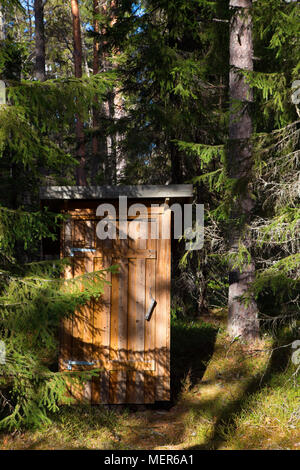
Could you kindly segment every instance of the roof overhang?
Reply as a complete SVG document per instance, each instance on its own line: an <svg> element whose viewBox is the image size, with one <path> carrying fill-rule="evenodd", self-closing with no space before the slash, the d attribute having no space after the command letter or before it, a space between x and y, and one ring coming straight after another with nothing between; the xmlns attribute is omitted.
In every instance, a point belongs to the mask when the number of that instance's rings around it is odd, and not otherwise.
<svg viewBox="0 0 300 470"><path fill-rule="evenodd" d="M40 188L40 200L83 200L106 199L116 199L123 195L133 199L141 198L146 199L150 198L154 199L167 198L191 198L193 195L193 184L181 184L177 185L144 185L122 186L45 186Z"/></svg>

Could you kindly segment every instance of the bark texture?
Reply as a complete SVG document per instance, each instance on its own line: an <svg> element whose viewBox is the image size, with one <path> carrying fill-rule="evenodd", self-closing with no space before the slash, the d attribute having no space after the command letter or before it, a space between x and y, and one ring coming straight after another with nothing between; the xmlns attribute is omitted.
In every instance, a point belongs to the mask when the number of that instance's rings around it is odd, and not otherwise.
<svg viewBox="0 0 300 470"><path fill-rule="evenodd" d="M78 0L71 0L71 5L73 24L74 57L75 78L82 78L82 48L81 31L79 9ZM79 165L76 172L76 181L77 185L87 185L85 166L86 162L85 153L84 140L83 123L77 116L76 121L76 129L77 151L77 157L79 161Z"/></svg>
<svg viewBox="0 0 300 470"><path fill-rule="evenodd" d="M95 177L97 175L99 164L99 142L98 135L94 135L92 139L92 149L91 182L94 186L96 181ZM99 73L100 62L99 57L99 41L98 37L95 37L93 43L93 74L95 75ZM93 0L93 17L94 15L93 24L93 28L95 33L99 34L99 21L97 20L97 16L99 13L99 0ZM95 100L95 104L93 108L93 127L95 130L98 126L99 118L98 105L99 107L97 100Z"/></svg>
<svg viewBox="0 0 300 470"><path fill-rule="evenodd" d="M1 5L0 6L0 41L4 41L6 37L5 32L5 24L4 17Z"/></svg>
<svg viewBox="0 0 300 470"><path fill-rule="evenodd" d="M232 14L230 26L230 75L229 80L230 102L229 143L227 162L228 176L233 179L236 183L232 206L231 219L231 228L229 236L229 250L233 254L239 250L240 243L248 250L251 242L247 224L251 218L253 203L249 187L251 179L253 162L251 141L252 129L252 121L249 107L253 100L252 91L241 74L241 70L253 70L253 51L251 11L252 5L252 0L230 0L230 9ZM229 277L228 312L228 331L231 337L239 336L246 339L256 339L259 334L258 309L254 298L251 294L249 289L254 279L255 273L255 264L246 258L238 269L231 265Z"/></svg>
<svg viewBox="0 0 300 470"><path fill-rule="evenodd" d="M36 58L35 67L35 78L40 81L46 81L45 60L45 44L44 21L44 0L34 0L35 29L35 54Z"/></svg>
<svg viewBox="0 0 300 470"><path fill-rule="evenodd" d="M115 184L117 185L121 183L126 169L126 160L122 151L122 145L123 135L117 131L106 135L104 152L103 171L105 178L107 184ZM110 124L117 124L126 114L124 106L123 97L121 91L116 87L112 92L108 94L107 101L104 102L102 106L101 112L103 120ZM100 2L100 12L104 15L110 15L110 25L114 24L116 20L114 14L114 10L117 6L116 2L113 0L109 3L105 1ZM108 53L104 51L101 55L101 70L105 72L115 67L116 66L114 62L108 61ZM111 51L116 55L118 55L118 50ZM103 49L105 49L106 44L102 43Z"/></svg>

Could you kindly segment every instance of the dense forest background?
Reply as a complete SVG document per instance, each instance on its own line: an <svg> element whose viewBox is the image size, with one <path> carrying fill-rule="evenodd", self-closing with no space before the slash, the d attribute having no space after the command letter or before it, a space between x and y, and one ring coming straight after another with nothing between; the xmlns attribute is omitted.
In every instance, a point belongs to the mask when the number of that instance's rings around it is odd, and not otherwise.
<svg viewBox="0 0 300 470"><path fill-rule="evenodd" d="M57 326L62 316L70 314L90 297L100 295L103 284L101 275L85 276L86 288L83 294L74 280L73 290L58 289L64 261L41 259L41 241L46 238L55 239L62 216L40 208L39 187L43 185L89 185L194 183L194 202L205 205L205 245L201 251L185 252L183 243L176 246L173 253L172 318L195 318L227 307L229 286L228 271L235 271L246 264L255 263L255 275L243 301L247 305L250 296L257 304L261 333L287 326L297 340L299 333L299 154L300 118L298 85L300 77L299 3L280 0L253 0L251 11L253 27L253 70L239 71L254 95L247 105L253 128L251 135L251 163L244 178L234 176L231 143L228 132L233 103L230 93L230 29L234 12L230 1L184 0L147 0L135 3L129 0L81 1L46 0L2 1L0 7L0 78L6 85L6 104L0 104L0 272L1 303L0 332L7 346L7 367L1 376L0 399L4 412L3 425L12 427L45 420L47 410L54 411L65 392L65 377L55 371L57 348ZM229 236L234 223L233 208L246 186L252 203L246 222L247 234L232 251Z"/></svg>

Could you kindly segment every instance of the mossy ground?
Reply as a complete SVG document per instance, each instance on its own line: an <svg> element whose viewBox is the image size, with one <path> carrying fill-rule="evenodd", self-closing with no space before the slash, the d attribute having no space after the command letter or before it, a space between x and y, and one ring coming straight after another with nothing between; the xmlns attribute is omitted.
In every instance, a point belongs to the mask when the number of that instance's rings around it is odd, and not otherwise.
<svg viewBox="0 0 300 470"><path fill-rule="evenodd" d="M271 356L272 340L266 337L250 347L237 341L231 342L226 334L222 317L216 313L202 321L186 322L177 320L172 327L172 405L165 409L158 407L133 408L75 406L62 408L52 419L52 423L39 430L14 433L2 433L0 437L0 449L150 449L175 449L179 450L200 449L300 449L300 418L299 381L292 375L296 368L290 361L291 351L287 348L278 349Z"/></svg>

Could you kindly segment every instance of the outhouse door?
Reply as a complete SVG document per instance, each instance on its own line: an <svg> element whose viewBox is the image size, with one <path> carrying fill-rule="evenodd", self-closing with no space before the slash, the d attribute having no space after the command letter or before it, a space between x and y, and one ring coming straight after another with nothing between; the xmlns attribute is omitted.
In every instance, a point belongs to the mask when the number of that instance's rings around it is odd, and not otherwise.
<svg viewBox="0 0 300 470"><path fill-rule="evenodd" d="M69 218L64 224L61 243L61 256L70 258L72 262L65 272L65 277L69 278L89 272L105 269L116 264L119 270L115 273L107 272L106 278L108 282L100 299L92 301L76 311L72 318L64 320L61 330L60 370L86 370L102 368L96 377L81 387L74 387L70 392L77 400L89 402L93 404L152 403L156 401L166 401L170 399L170 313L171 211L159 206L155 208L148 206L146 212L138 216L139 221L133 216L128 218L128 239L120 239L120 225L118 211L116 215L117 238L102 240L97 236L97 225L101 219L96 216L95 208L68 209Z"/></svg>

